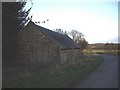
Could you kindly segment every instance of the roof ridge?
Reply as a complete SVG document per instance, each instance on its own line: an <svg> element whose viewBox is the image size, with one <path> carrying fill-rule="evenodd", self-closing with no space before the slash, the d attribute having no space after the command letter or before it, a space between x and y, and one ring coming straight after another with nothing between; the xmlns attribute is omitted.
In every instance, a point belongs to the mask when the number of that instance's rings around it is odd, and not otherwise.
<svg viewBox="0 0 120 90"><path fill-rule="evenodd" d="M81 46L76 43L66 34L62 34L51 30L41 26L35 24L34 22L30 21L29 24L32 23L34 24L32 25L34 25L44 34L49 38L55 43L62 49L67 49L65 48L69 49L67 48L71 49L76 48L81 48Z"/></svg>

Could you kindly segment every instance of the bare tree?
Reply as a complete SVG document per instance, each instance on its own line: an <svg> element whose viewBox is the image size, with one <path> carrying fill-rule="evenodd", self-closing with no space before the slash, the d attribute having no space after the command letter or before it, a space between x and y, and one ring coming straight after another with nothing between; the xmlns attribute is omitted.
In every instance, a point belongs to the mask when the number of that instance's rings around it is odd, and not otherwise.
<svg viewBox="0 0 120 90"><path fill-rule="evenodd" d="M80 42L78 41L83 41L84 39L84 35L80 32L79 32L75 35L74 42L75 40L78 44Z"/></svg>
<svg viewBox="0 0 120 90"><path fill-rule="evenodd" d="M68 33L72 36L72 38L74 41L76 36L78 32L79 31L74 30L72 30Z"/></svg>
<svg viewBox="0 0 120 90"><path fill-rule="evenodd" d="M84 36L84 34L80 32L79 32L76 30L71 30L69 33L70 36L72 36L72 38L75 42L81 46L81 50L82 52L84 48L85 49L87 47L88 43L85 39Z"/></svg>

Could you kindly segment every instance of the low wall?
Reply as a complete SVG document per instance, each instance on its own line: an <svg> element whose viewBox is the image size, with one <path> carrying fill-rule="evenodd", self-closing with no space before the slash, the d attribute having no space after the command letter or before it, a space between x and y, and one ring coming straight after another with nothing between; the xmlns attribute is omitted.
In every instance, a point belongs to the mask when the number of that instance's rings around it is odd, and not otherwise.
<svg viewBox="0 0 120 90"><path fill-rule="evenodd" d="M60 50L60 54L61 64L62 64L70 60L73 60L81 58L80 57L80 53L81 55L80 50L81 49L69 49L67 50Z"/></svg>

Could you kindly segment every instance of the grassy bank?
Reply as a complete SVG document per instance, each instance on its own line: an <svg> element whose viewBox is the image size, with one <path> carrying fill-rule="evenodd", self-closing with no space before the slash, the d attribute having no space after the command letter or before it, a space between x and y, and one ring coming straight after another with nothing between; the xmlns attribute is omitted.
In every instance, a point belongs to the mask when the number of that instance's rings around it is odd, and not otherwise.
<svg viewBox="0 0 120 90"><path fill-rule="evenodd" d="M19 73L18 72L16 76L19 76L15 78L16 79L12 79L13 82L9 83L10 86L11 83L11 87L26 88L56 88L71 87L75 85L76 84L87 75L92 71L98 66L102 63L103 60L102 57L96 56L86 56L82 58L83 59L71 61L65 64L57 66L53 65L47 67L41 70L38 69L29 71L30 70L26 70L23 72ZM9 82L9 80L7 81Z"/></svg>

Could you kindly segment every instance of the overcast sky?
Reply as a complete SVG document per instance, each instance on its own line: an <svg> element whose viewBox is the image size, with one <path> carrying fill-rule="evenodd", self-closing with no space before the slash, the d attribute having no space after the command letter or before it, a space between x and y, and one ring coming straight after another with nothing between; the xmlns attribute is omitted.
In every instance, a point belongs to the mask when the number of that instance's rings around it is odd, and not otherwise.
<svg viewBox="0 0 120 90"><path fill-rule="evenodd" d="M117 42L118 34L118 0L32 0L33 4L33 7L30 13L34 17L31 19L35 22L36 21L43 21L49 19L49 22L39 24L39 25L49 29L53 30L57 28L60 28L69 32L70 30L74 30L73 29L83 33L85 36L86 40L90 43L97 43L114 42L112 41ZM31 3L29 2L26 7L28 8L31 7Z"/></svg>

